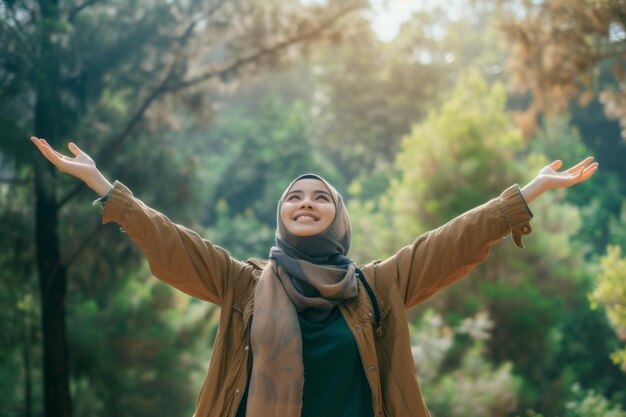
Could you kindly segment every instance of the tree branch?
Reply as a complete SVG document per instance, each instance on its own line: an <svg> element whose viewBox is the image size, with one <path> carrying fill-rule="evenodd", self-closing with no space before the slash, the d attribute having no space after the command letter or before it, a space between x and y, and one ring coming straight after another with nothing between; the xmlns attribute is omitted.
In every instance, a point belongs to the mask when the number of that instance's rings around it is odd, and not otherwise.
<svg viewBox="0 0 626 417"><path fill-rule="evenodd" d="M165 92L164 86L167 81L167 76L164 81L154 90L149 95L120 132L107 142L103 148L109 150L109 152L103 154L99 154L95 159L99 160L102 164L106 165L114 154L111 149L117 150L130 133L135 126L142 118L149 107L159 96ZM58 202L57 206L59 209L74 198L74 197L85 188L83 183L79 183Z"/></svg>
<svg viewBox="0 0 626 417"><path fill-rule="evenodd" d="M623 48L624 49L616 49L612 51L601 53L596 54L594 58L596 59L596 62L600 62L609 59L617 57L622 56L626 53L626 43Z"/></svg>
<svg viewBox="0 0 626 417"><path fill-rule="evenodd" d="M341 11L328 20L324 22L317 27L309 31L299 35L282 41L268 47L262 48L247 56L241 57L230 63L220 68L215 68L203 74L191 79L167 86L167 91L170 92L178 91L206 81L212 78L223 76L236 70L241 67L256 61L265 56L286 48L292 45L314 37L333 25L338 20L345 15L359 8L358 6L352 6Z"/></svg>
<svg viewBox="0 0 626 417"><path fill-rule="evenodd" d="M84 250L88 247L90 242L94 239L102 227L99 223L95 228L91 230L79 244L74 252L65 259L61 261L61 264L67 267L69 267L73 262L77 260Z"/></svg>
<svg viewBox="0 0 626 417"><path fill-rule="evenodd" d="M89 7L93 5L106 0L86 0L86 1L71 9L68 13L68 19L67 17L68 22L72 23L78 14L79 13L84 9Z"/></svg>
<svg viewBox="0 0 626 417"><path fill-rule="evenodd" d="M351 6L341 10L326 21L309 31L284 40L266 48L262 48L247 56L239 58L220 68L216 68L190 80L177 83L170 83L172 78L176 71L184 46L189 39L195 26L201 19L194 20L182 35L177 52L167 74L154 90L149 94L120 132L110 139L102 148L110 151L94 158L105 165L115 154L111 149L119 149L130 133L143 117L148 109L158 97L167 93L172 93L198 84L213 78L225 75L242 67L258 60L265 56L286 48L292 45L314 37L330 27L343 16L362 7L360 6ZM81 182L58 202L59 209L76 196L84 188ZM208 11L214 13L226 0L222 0L213 8Z"/></svg>
<svg viewBox="0 0 626 417"><path fill-rule="evenodd" d="M174 59L163 80L148 96L131 118L127 122L122 130L108 141L102 149L118 149L137 123L141 120L143 116L149 107L159 96L165 92L164 86L168 83L170 78L173 76L182 56L182 51L191 36L194 28L201 19L197 18L191 22L180 37ZM69 202L81 192L85 187L83 183L79 183L64 196L59 201L57 205L59 209ZM113 154L112 152L108 152L101 157L97 155L95 159L101 163L106 164ZM221 0L216 7L209 10L210 13L214 13L219 7L224 4L225 0Z"/></svg>
<svg viewBox="0 0 626 417"><path fill-rule="evenodd" d="M21 45L29 55L34 56L33 54L32 45L28 43L25 37L26 31L24 25L20 21L14 9L13 8L9 8L11 19L15 26L9 24L5 25L14 35ZM31 22L26 24L33 23Z"/></svg>

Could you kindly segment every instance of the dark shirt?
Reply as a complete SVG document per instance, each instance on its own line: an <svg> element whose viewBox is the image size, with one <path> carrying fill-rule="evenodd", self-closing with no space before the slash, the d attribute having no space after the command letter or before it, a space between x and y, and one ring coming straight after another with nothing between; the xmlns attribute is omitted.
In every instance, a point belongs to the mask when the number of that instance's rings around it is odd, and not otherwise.
<svg viewBox="0 0 626 417"><path fill-rule="evenodd" d="M311 322L298 315L303 340L304 386L301 417L373 417L374 413L370 387L365 375L355 339L337 307L325 321L319 323ZM237 417L244 417L245 413L247 393L247 388L237 413Z"/></svg>

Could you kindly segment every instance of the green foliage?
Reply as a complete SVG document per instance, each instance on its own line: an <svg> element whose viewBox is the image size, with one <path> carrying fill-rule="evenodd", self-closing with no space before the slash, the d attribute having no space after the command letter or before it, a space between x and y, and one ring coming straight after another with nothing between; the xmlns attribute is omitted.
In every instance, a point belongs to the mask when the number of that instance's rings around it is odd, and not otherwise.
<svg viewBox="0 0 626 417"><path fill-rule="evenodd" d="M296 176L309 172L314 172L326 177L341 190L342 183L332 167L325 163L313 149L310 140L308 108L301 102L286 103L273 95L262 100L256 113L250 114L233 109L222 114L222 118L205 137L202 150L198 149L200 160L199 174L208 182L207 186L213 189L208 206L216 207L218 201L225 200L232 216L243 214L250 208L262 223L275 226L277 202L284 189ZM209 212L209 216L203 219L204 225L212 225L216 218L215 213Z"/></svg>
<svg viewBox="0 0 626 417"><path fill-rule="evenodd" d="M505 112L506 96L503 85L499 84L489 87L476 70L461 78L448 100L437 110L432 110L425 121L414 125L411 134L403 137L401 148L396 161L399 177L392 180L390 188L377 203L354 203L349 210L357 212L357 225L363 218L365 225L357 227L366 235L374 228L370 225L372 217L365 214L370 210L380 210L383 224L378 224L378 231L393 230L365 249L372 253L358 253L360 259L389 255L424 231L438 226L465 211L482 203L491 196L495 196L519 177L517 166L511 163L522 145L521 137ZM352 189L359 191L365 188L364 184ZM364 240L356 232L356 241Z"/></svg>
<svg viewBox="0 0 626 417"><path fill-rule="evenodd" d="M568 190L565 196L565 200L579 207L582 218L581 227L576 237L585 244L585 249L586 254L602 252L607 244L615 238L611 235L617 231L617 225L610 226L619 212L622 201L621 187L618 176L613 172L603 170L601 175L594 176L593 181L581 184ZM577 128L573 127L569 115L564 115L559 117L550 118L542 125L530 145L530 150L546 157L548 161L561 159L566 169L586 157L595 154L583 141ZM600 160L601 165L604 166L604 162Z"/></svg>
<svg viewBox="0 0 626 417"><path fill-rule="evenodd" d="M585 296L587 286L580 288L581 296L581 301L575 304L579 307L570 312L560 324L558 330L560 337L558 354L553 365L549 370L549 374L560 374L559 381L562 395L568 395L569 388L574 384L579 384L582 390L593 390L624 404L626 399L623 388L626 384L626 374L613 364L609 357L609 353L616 349L619 344L614 332L609 323L605 313L599 309L592 310Z"/></svg>
<svg viewBox="0 0 626 417"><path fill-rule="evenodd" d="M201 137L193 148L194 156L197 160L198 187L202 187L204 196L203 211L197 220L203 228L208 228L207 236L214 242L224 247L240 260L250 257L265 257L274 240L277 203L284 189L296 176L309 172L314 172L325 177L338 188L342 189L342 182L334 170L317 154L310 141L308 108L301 102L286 103L275 96L262 98L254 112L231 109L223 113L210 132Z"/></svg>
<svg viewBox="0 0 626 417"><path fill-rule="evenodd" d="M212 241L217 242L228 250L231 255L237 259L243 260L251 258L267 258L268 250L274 243L274 233L275 229L266 224L260 222L251 209L234 216L230 214L229 209L225 200L220 200L217 205L216 210L217 219L213 227L207 231L207 236L210 236Z"/></svg>
<svg viewBox="0 0 626 417"><path fill-rule="evenodd" d="M522 145L521 137L504 111L506 99L504 87L500 84L489 87L476 71L461 78L452 94L439 111L431 112L425 122L415 126L411 134L403 138L402 151L398 156L397 164L403 176L394 186L396 212L405 217L411 212L427 227L433 227L465 210L483 202L485 193L495 194L512 182L510 162Z"/></svg>
<svg viewBox="0 0 626 417"><path fill-rule="evenodd" d="M313 128L313 136L321 151L333 162L348 181L352 181L356 176L367 177L391 176L395 170L394 161L401 146L401 137L410 133L412 124L427 116L428 110L441 102L458 79L460 73L473 66L479 69L481 74L491 80L501 78L506 57L498 42L498 35L489 24L491 13L476 7L465 7L463 20L453 17L445 7L434 5L427 10L416 12L404 22L397 37L388 43L378 41L368 21L360 16L352 16L342 34L342 43L336 47L323 50L315 56L314 67L317 86L312 102L317 121Z"/></svg>
<svg viewBox="0 0 626 417"><path fill-rule="evenodd" d="M312 101L316 122L311 129L318 149L338 167L343 176L350 181L357 175L381 175L393 169L392 163L399 148L401 136L410 131L411 123L422 118L428 107L441 93L451 68L443 58L432 62L421 62L414 57L421 49L437 54L434 36L430 29L441 23L446 24L445 19L438 20L425 13L414 15L411 19L414 28L424 28L419 32L405 30L392 44L386 44L377 39L370 26L370 22L362 17L353 17L343 34L343 43L335 48L322 50L315 58L315 72L318 89Z"/></svg>
<svg viewBox="0 0 626 417"><path fill-rule="evenodd" d="M563 417L626 417L626 411L617 405L613 404L601 394L597 393L592 390L585 392L577 385L572 386L573 399L569 401L565 404L565 411Z"/></svg>
<svg viewBox="0 0 626 417"><path fill-rule="evenodd" d="M624 248L626 248L626 200L622 201L621 209L619 215L610 217L608 222L608 226L609 240L611 244Z"/></svg>
<svg viewBox="0 0 626 417"><path fill-rule="evenodd" d="M614 404L601 394L591 390L586 391L582 390L579 384L574 384L571 389L571 398L565 404L565 410L561 417L626 417L626 412L618 405ZM544 417L544 415L533 410L528 410L522 417Z"/></svg>
<svg viewBox="0 0 626 417"><path fill-rule="evenodd" d="M484 341L489 338L489 334L492 323L484 312L467 318L458 326L454 327L447 326L440 316L429 310L424 313L419 322L411 328L412 349L419 377L422 383L425 398L433 416L466 417L482 416L489 417L501 416L515 409L517 393L521 382L512 373L512 367L509 362L495 367L486 356ZM463 351L461 359L455 367L444 366L446 359L454 349L455 339L461 339L463 344L471 344Z"/></svg>
<svg viewBox="0 0 626 417"><path fill-rule="evenodd" d="M548 193L532 204L535 233L525 239L527 249L521 252L507 242L494 248L488 260L468 278L426 303L441 313L428 312L411 330L418 373L433 416L500 416L528 408L527 416L596 417L623 416L625 375L607 359L610 351L623 365L626 354L600 310L590 311L586 296L595 268L589 262L610 244L626 248L626 205L621 159L624 146L613 141L620 131L609 129L599 106L575 110L570 119L548 119L527 147L506 109L515 106L501 84L485 82L504 78L505 56L496 46L498 38L490 24L492 5L455 20L440 11L416 13L389 45L378 41L362 16L347 17L342 44L315 51L312 61L302 60L296 72L279 71L284 62L279 52L251 67L231 72L202 89L191 88L158 98L137 124L128 123L168 74L175 50L180 60L166 86L170 89L187 76L220 66L224 57L234 57L300 27L296 18L284 19L281 1L246 3L254 13L222 20L185 46L180 30L203 2L93 2L70 18L71 8L63 8L64 21L36 22L37 14L10 12L28 3L5 2L0 8L0 285L0 402L11 415L42 415L40 311L35 266L31 147L26 139L33 131L33 100L37 83L45 80L47 61L34 57L44 27L54 34L53 47L60 55L61 101L55 113L61 126L56 145L63 145L70 136L94 157L109 178L122 180L145 202L224 247L239 259L265 256L273 240L277 198L293 176L310 171L323 174L343 192L349 183L354 233L352 257L361 262L388 256L420 234L495 196L512 183L529 180L539 168L557 157L567 166L590 153L611 161L615 175L602 171L590 182L564 192ZM62 207L59 226L63 262L69 266L68 299L73 408L75 416L145 416L191 414L217 330L219 310L171 291L149 277L141 256L114 224L103 228L87 193L78 193L81 203L70 202ZM272 73L259 76L254 87L229 82L261 68L266 62L274 65ZM603 260L608 269L599 275L621 277L623 259L612 251ZM57 196L62 199L76 182L57 175ZM617 290L607 290L596 303L615 310ZM572 396L568 388L578 381L581 388ZM221 95L230 87L237 94L227 99ZM460 77L460 69L478 67ZM201 45L216 46L205 54ZM116 144L111 140L130 131ZM571 125L580 126L583 138Z"/></svg>
<svg viewBox="0 0 626 417"><path fill-rule="evenodd" d="M489 88L475 70L461 79L448 100L437 110L433 110L426 120L414 126L412 134L404 137L397 161L399 176L392 179L390 189L376 200L351 201L350 208L356 228L355 239L360 245L359 260L365 260L389 255L427 229L433 228L497 195L512 183L530 180L549 160L542 152L551 145L527 149L506 110L506 97L503 87L497 83ZM593 249L574 240L582 226L581 212L576 206L564 202L565 192L545 194L532 205L534 234L525 238L527 249L521 252L509 242L493 248L490 256L472 275L428 302L453 322L487 308L494 322L492 337L484 343L484 352L496 367L510 364L512 373L519 376L518 402L521 408L535 407L548 414L559 412L566 395L559 387L564 376L558 372L549 372L562 354L561 341L565 336L560 331L561 322L584 301L579 286L586 287L591 273L579 253ZM447 364L462 363L463 349L452 352ZM367 181L354 182L350 189L355 193L366 192ZM614 379L595 382L610 390ZM551 392L551 405L541 400L545 391Z"/></svg>
<svg viewBox="0 0 626 417"><path fill-rule="evenodd" d="M101 300L83 298L72 303L68 319L72 353L72 385L76 408L89 415L103 415L112 413L122 416L176 414L183 410L193 411L191 407L205 370L207 357L210 353L211 340L217 329L216 306L192 300L151 278L146 271L139 276L129 276L111 297ZM157 392L167 392L171 395L152 395Z"/></svg>
<svg viewBox="0 0 626 417"><path fill-rule="evenodd" d="M528 410L525 412L527 413L522 416L525 417L544 417L544 415L540 413L538 413L533 410ZM519 417L518 415L517 417Z"/></svg>
<svg viewBox="0 0 626 417"><path fill-rule="evenodd" d="M518 372L530 380L536 383L542 380L542 371L546 363L546 354L554 352L555 348L552 332L563 313L563 301L555 297L550 297L545 294L529 279L514 286L503 279L501 282L487 283L481 284L481 289L487 301L491 314L497 318L489 348L494 359L498 362L513 358Z"/></svg>
<svg viewBox="0 0 626 417"><path fill-rule="evenodd" d="M31 198L25 187L10 187L0 182L0 250L0 321L1 325L0 338L0 403L9 415L23 415L28 412L41 414L41 400L43 393L40 386L42 382L40 364L42 356L40 345L40 312L37 293L38 289L35 277L34 249L31 240L33 225L27 217L32 211L29 206Z"/></svg>
<svg viewBox="0 0 626 417"><path fill-rule="evenodd" d="M617 246L608 246L606 256L602 257L600 261L600 272L597 278L597 285L590 297L593 307L603 306L609 319L610 323L622 340L626 339L626 258L622 257L621 253L621 248ZM618 364L626 371L626 347L611 354L613 361Z"/></svg>
<svg viewBox="0 0 626 417"><path fill-rule="evenodd" d="M297 55L299 42L310 45L329 34L336 13L349 11L347 4L313 7L290 1L261 2L242 0L224 2L170 1L114 1L58 5L56 1L37 2L3 2L0 7L0 213L0 230L0 302L4 327L0 342L0 379L8 384L0 395L4 407L27 415L42 414L41 359L39 325L39 298L34 279L38 245L54 245L58 238L61 253L44 262L48 269L61 267L69 273L58 278L63 292L67 286L71 388L75 415L175 415L187 408L189 414L211 350L204 344L213 340L217 325L212 311L191 323L180 324L191 307L171 311L170 296L161 289L145 294L145 288L131 288L149 299L129 307L129 281L143 274L141 256L114 224L101 228L98 210L88 204L94 197L81 191L72 192L78 182L53 171L41 155L36 155L28 138L32 133L45 138L63 153L69 137L92 156L109 179L120 179L149 204L191 227L215 222L213 208L221 199L228 202L233 217L229 223L240 226L236 216L247 212L253 225L271 223L278 191L300 170L317 170L306 145L305 109L290 109L285 116L276 106L263 114L263 125L251 123L245 135L232 135L223 155L206 133L211 114L229 81L240 80L268 65L281 65ZM42 188L51 204L44 213L52 219L45 224L35 223L35 203L42 200ZM67 378L56 378L47 383L63 392ZM32 239L36 232L50 228L53 239ZM327 32L315 34L310 30L324 20ZM66 335L52 332L61 347ZM249 208L256 199L265 212L255 207L251 216ZM70 411L47 410L44 414L66 414ZM262 226L262 239L268 240L267 226ZM23 310L24 299L35 305ZM64 315L62 302L53 305ZM261 171L267 171L265 178L256 178ZM241 58L246 64L231 65ZM46 166L34 171L32 165Z"/></svg>

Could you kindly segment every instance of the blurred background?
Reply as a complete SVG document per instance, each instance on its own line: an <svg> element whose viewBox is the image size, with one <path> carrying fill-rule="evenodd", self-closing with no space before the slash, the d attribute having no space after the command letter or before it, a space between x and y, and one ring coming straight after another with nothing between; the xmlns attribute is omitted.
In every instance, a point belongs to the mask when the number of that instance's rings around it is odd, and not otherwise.
<svg viewBox="0 0 626 417"><path fill-rule="evenodd" d="M293 176L312 171L327 177L345 195L354 228L351 257L360 262L387 257L419 235L494 197L513 183L525 184L543 165L560 158L567 167L592 154L602 167L593 180L569 190L548 193L532 204L534 232L520 251L508 240L496 247L487 261L468 277L409 312L415 360L424 396L434 417L626 417L626 147L626 2L622 0L449 1L283 0L1 0L0 9L0 416L149 417L191 415L210 358L220 309L177 292L152 278L140 252L115 225L101 226L101 211L90 203L97 196L78 181L54 170L28 140L33 134L65 153L70 139L89 153L110 180L120 179L143 201L230 251L236 258L266 257L274 238L276 201Z"/></svg>

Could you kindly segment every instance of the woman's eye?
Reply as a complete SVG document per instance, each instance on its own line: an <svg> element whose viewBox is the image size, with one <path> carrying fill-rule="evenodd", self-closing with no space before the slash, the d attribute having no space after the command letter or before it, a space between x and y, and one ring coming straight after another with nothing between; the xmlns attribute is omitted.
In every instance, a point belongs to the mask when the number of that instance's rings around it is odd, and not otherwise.
<svg viewBox="0 0 626 417"><path fill-rule="evenodd" d="M320 195L322 196L318 196L317 199L320 200L320 199L324 201L329 201L329 200L326 196Z"/></svg>
<svg viewBox="0 0 626 417"><path fill-rule="evenodd" d="M290 201L295 199L299 199L299 196L295 195L293 195L289 197L288 196L287 201Z"/></svg>

